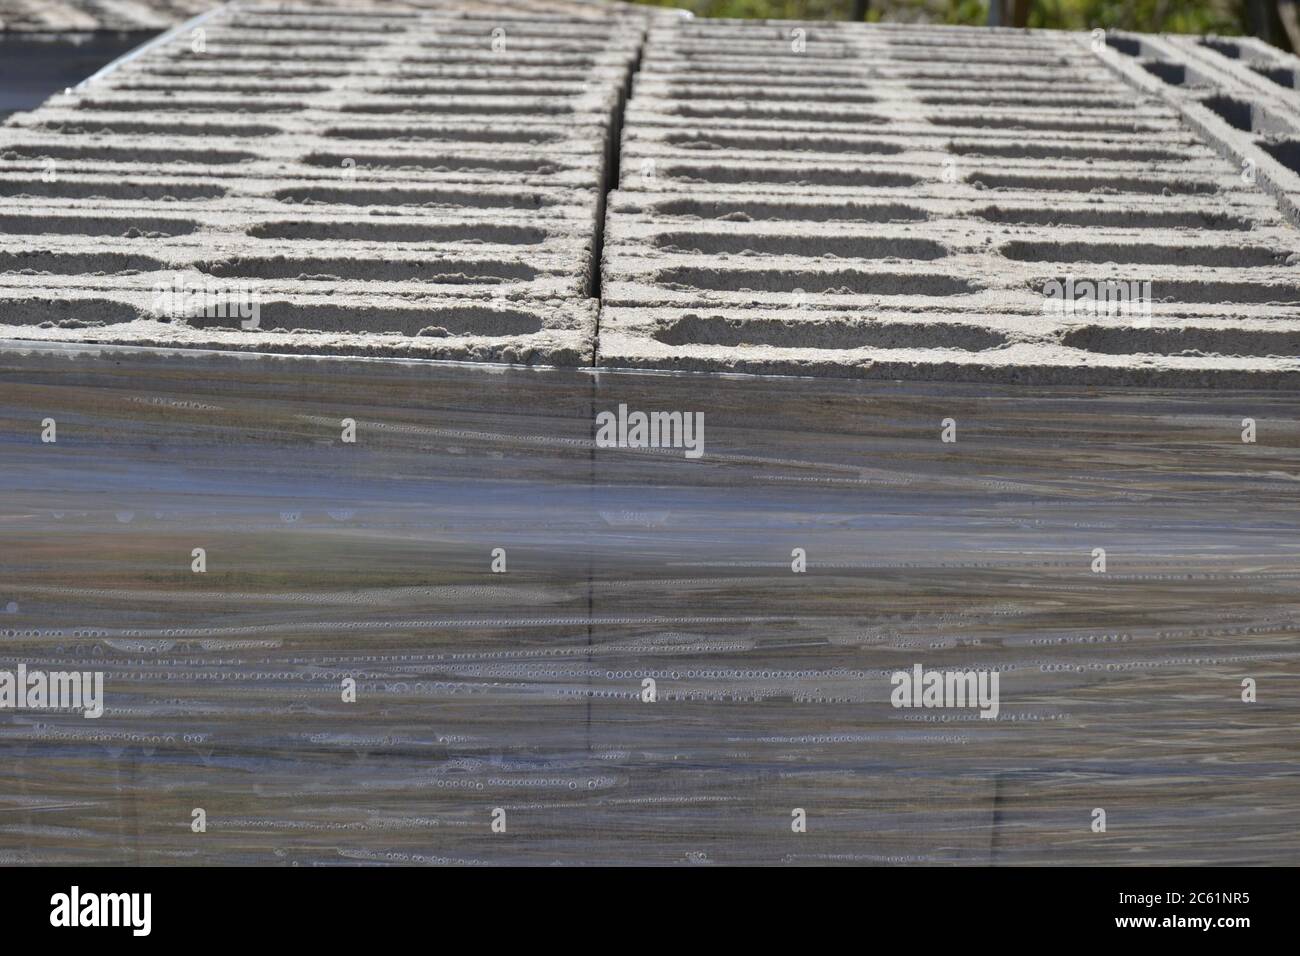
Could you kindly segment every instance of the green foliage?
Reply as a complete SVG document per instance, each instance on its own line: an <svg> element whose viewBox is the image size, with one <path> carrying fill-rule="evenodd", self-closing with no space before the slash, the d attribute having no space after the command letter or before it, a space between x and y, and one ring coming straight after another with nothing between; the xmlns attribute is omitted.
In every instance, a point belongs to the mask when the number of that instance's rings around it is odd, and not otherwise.
<svg viewBox="0 0 1300 956"><path fill-rule="evenodd" d="M689 9L697 16L717 18L750 18L807 20L830 19L845 20L852 5L844 0L677 0L637 0L651 5Z"/></svg>
<svg viewBox="0 0 1300 956"><path fill-rule="evenodd" d="M947 0L943 23L954 25L981 25L986 24L988 19L987 4L982 0Z"/></svg>
<svg viewBox="0 0 1300 956"><path fill-rule="evenodd" d="M1035 0L1031 4L1029 26L1034 27L1085 29L1103 27L1142 32L1208 33L1245 33L1244 4L1198 0Z"/></svg>

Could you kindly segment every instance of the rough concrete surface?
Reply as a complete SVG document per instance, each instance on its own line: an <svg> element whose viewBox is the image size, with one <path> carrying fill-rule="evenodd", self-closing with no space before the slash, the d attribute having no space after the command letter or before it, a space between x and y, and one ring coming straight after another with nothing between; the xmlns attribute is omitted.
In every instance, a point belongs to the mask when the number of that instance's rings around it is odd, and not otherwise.
<svg viewBox="0 0 1300 956"><path fill-rule="evenodd" d="M396 7L230 5L204 20L201 51L188 29L0 128L0 337L664 369L1054 383L1296 387L1300 382L1299 108L1291 100L1300 62L1247 41L853 24L690 20L671 11L609 3L442 3ZM176 311L159 287L215 289L215 299ZM1138 298L1101 308L1079 298L1079 282ZM240 296L262 302L256 329L231 310Z"/></svg>
<svg viewBox="0 0 1300 956"><path fill-rule="evenodd" d="M598 363L609 366L1034 382L1289 385L1300 383L1300 236L1265 188L1247 181L1169 97L1136 82L1110 61L1122 55L1082 34L796 23L663 20L651 30L626 117L619 189L610 198ZM1044 313L1046 286L1067 279L1150 284L1150 310Z"/></svg>
<svg viewBox="0 0 1300 956"><path fill-rule="evenodd" d="M616 118L643 35L642 19L613 15L596 18L492 13L495 5L448 4L435 11L367 13L349 9L232 7L204 20L201 51L188 29L1 129L0 318L4 337L312 352L591 365L595 327L594 264ZM253 314L238 303L259 304L255 328L247 327Z"/></svg>

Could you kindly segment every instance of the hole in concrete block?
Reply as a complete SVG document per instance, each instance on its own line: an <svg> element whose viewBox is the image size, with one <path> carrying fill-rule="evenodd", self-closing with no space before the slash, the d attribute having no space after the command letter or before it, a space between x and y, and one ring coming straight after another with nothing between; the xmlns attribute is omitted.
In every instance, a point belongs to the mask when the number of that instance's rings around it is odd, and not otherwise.
<svg viewBox="0 0 1300 956"><path fill-rule="evenodd" d="M833 77L847 82L863 82L864 70L850 61L838 63L824 60L810 61L792 58L778 62L766 62L746 60L738 61L728 58L727 62L721 65L708 62L674 61L671 66L671 76L705 82L699 78L703 73L714 76L721 72L738 82L771 83L778 82L801 85L817 84Z"/></svg>
<svg viewBox="0 0 1300 956"><path fill-rule="evenodd" d="M1014 84L1022 88L1040 90L1048 83L1066 83L1089 89L1096 89L1088 71L1059 65L1049 69L1021 70L1013 67L999 70L993 79L984 71L963 70L959 64L953 64L951 68L937 69L909 68L897 74L898 79L906 81L911 85L930 82L944 87L969 88L976 83L982 86L993 84L998 86Z"/></svg>
<svg viewBox="0 0 1300 956"><path fill-rule="evenodd" d="M502 102L471 102L460 100L440 99L435 103L424 103L413 100L399 100L391 101L369 100L344 104L337 109L343 113L378 114L430 114L481 115L485 114L562 115L573 113L573 104L563 101L531 102L525 105L513 100Z"/></svg>
<svg viewBox="0 0 1300 956"><path fill-rule="evenodd" d="M68 300L42 298L38 299L0 299L0 325L14 325L37 326L52 322L56 327L77 328L126 323L141 318L134 308L124 303L100 299L82 299Z"/></svg>
<svg viewBox="0 0 1300 956"><path fill-rule="evenodd" d="M969 95L934 95L919 97L921 103L938 106L974 106L1004 108L1066 109L1084 112L1091 110L1116 110L1133 108L1131 102L1087 96L1038 96L1029 101L1023 96L991 95L985 90L975 98Z"/></svg>
<svg viewBox="0 0 1300 956"><path fill-rule="evenodd" d="M1163 244L1141 243L1132 244L1040 241L1015 241L1002 245L1000 252L1007 258L1020 261L1068 263L1107 263L1145 265L1184 265L1229 268L1271 267L1285 264L1289 252L1255 246L1175 246Z"/></svg>
<svg viewBox="0 0 1300 956"><path fill-rule="evenodd" d="M1226 57L1233 59L1241 59L1241 48L1237 43L1213 37L1205 37L1199 41L1201 46L1213 50Z"/></svg>
<svg viewBox="0 0 1300 956"><path fill-rule="evenodd" d="M1144 68L1167 84L1180 86L1186 82L1186 67L1182 64L1166 61L1155 60L1141 63Z"/></svg>
<svg viewBox="0 0 1300 956"><path fill-rule="evenodd" d="M760 200L749 201L726 199L679 199L659 202L653 205L654 213L665 216L691 216L703 219L731 219L737 221L768 220L801 220L816 221L837 220L871 222L911 222L928 220L929 215L926 211L897 203L866 205L849 202L841 204L799 204Z"/></svg>
<svg viewBox="0 0 1300 956"><path fill-rule="evenodd" d="M240 75L257 79L286 79L290 80L307 79L336 78L349 75L348 69L320 64L304 65L287 64L272 59L262 63L245 60L240 65ZM170 64L166 62L151 63L149 70L151 76L195 77L201 74L197 71L204 69L204 63L191 60L183 64ZM218 62L217 68L225 70Z"/></svg>
<svg viewBox="0 0 1300 956"><path fill-rule="evenodd" d="M665 177L688 182L807 184L821 186L898 187L914 185L920 181L914 175L896 172L838 167L783 166L762 168L743 164L702 166L687 165L675 162L660 170Z"/></svg>
<svg viewBox="0 0 1300 956"><path fill-rule="evenodd" d="M346 29L366 33L388 34L406 32L406 23L419 17L416 13L382 12L367 8L364 12L362 21L354 20L354 13L336 8L317 9L293 9L291 14L278 12L273 9L242 9L230 22L231 28L262 30L313 30L334 32L342 28L340 23L346 24Z"/></svg>
<svg viewBox="0 0 1300 956"><path fill-rule="evenodd" d="M1294 139L1285 139L1280 141L1261 141L1257 144L1266 152L1287 168L1294 172L1300 173L1300 140Z"/></svg>
<svg viewBox="0 0 1300 956"><path fill-rule="evenodd" d="M1015 80L1004 74L999 73L996 78L972 77L964 80L946 79L926 81L912 80L908 85L915 90L938 94L948 94L969 93L973 87L1007 97L1016 94L1042 94L1046 83L1053 92L1063 95L1095 96L1098 92L1097 84L1086 76L1076 77L1072 80L1065 77L1041 76L1026 80ZM978 98L965 101L967 105L978 102ZM1019 105L1030 105L1022 101Z"/></svg>
<svg viewBox="0 0 1300 956"><path fill-rule="evenodd" d="M183 163L209 165L224 165L245 162L256 158L252 153L206 149L186 149L140 146L81 146L66 144L20 144L0 147L0 159L62 159L74 162L146 163L153 164Z"/></svg>
<svg viewBox="0 0 1300 956"><path fill-rule="evenodd" d="M1041 191L1108 192L1162 194L1212 194L1220 191L1214 183L1202 181L1155 178L1149 180L1120 176L1039 176L977 172L965 177L970 184L982 184L989 188L1004 188Z"/></svg>
<svg viewBox="0 0 1300 956"><path fill-rule="evenodd" d="M394 34L406 32L406 25L397 20L386 23L376 22L372 19L356 19L344 13L344 17L330 21L313 22L302 17L295 11L293 17L273 18L269 16L251 16L246 13L223 22L223 26L233 30L252 31L281 31L299 33L306 31L336 33L343 31L381 40ZM376 16L366 10L367 17Z"/></svg>
<svg viewBox="0 0 1300 956"><path fill-rule="evenodd" d="M317 9L306 7L293 8L291 16L296 19L308 20L319 17L326 21L334 21L341 17L350 17L358 14L335 7L328 7ZM411 12L384 11L367 7L363 14L367 22L376 20L389 21L395 25L402 26L401 22L417 19L419 14ZM251 8L239 9L238 15L242 19L257 19L259 29L262 19L278 20L287 14L272 8ZM386 33L390 25L386 23L383 26ZM324 29L334 29L331 25Z"/></svg>
<svg viewBox="0 0 1300 956"><path fill-rule="evenodd" d="M683 148L703 150L716 149L757 150L779 152L844 152L868 154L893 154L901 152L903 147L897 144L812 135L801 136L797 135L790 136L746 134L738 135L715 132L675 132L664 136L664 142Z"/></svg>
<svg viewBox="0 0 1300 956"><path fill-rule="evenodd" d="M680 59L704 59L731 58L739 55L761 61L804 61L813 72L823 63L841 62L854 56L856 52L840 44L809 42L802 52L794 52L787 36L786 41L774 43L763 41L753 41L746 37L738 37L733 41L726 43L695 43L679 41L673 44L671 54ZM907 58L905 53L895 54L895 59Z"/></svg>
<svg viewBox="0 0 1300 956"><path fill-rule="evenodd" d="M101 217L97 216L69 216L52 214L30 215L12 215L0 214L0 234L37 236L47 234L95 236L110 236L126 238L151 238L192 234L199 227L195 221L146 216Z"/></svg>
<svg viewBox="0 0 1300 956"><path fill-rule="evenodd" d="M951 143L949 151L958 155L992 155L1019 158L1069 159L1089 159L1140 162L1157 161L1181 161L1186 157L1172 150L1138 146L1130 148L1068 142L1025 142Z"/></svg>
<svg viewBox="0 0 1300 956"><path fill-rule="evenodd" d="M541 317L525 311L486 306L387 308L317 305L277 301L262 304L259 309L260 328L266 331L281 329L291 331L300 329L336 333L372 333L395 332L409 336L424 335L433 337L470 335L491 337L525 335L541 331L543 324ZM188 324L197 328L241 328L238 316L220 316L214 308L211 314L188 317Z"/></svg>
<svg viewBox="0 0 1300 956"><path fill-rule="evenodd" d="M1259 106L1243 100L1223 95L1217 95L1201 100L1202 104L1214 112L1236 129L1257 134L1286 136L1294 131L1294 127L1287 121L1279 118Z"/></svg>
<svg viewBox="0 0 1300 956"><path fill-rule="evenodd" d="M456 80L482 80L497 74L491 69L477 68L473 65L444 65L438 68L431 69L399 64L399 72L394 75L385 74L376 75L376 79L398 82L412 82L423 81L446 82ZM591 70L575 67L560 68L534 63L510 64L503 76L514 82L525 82L535 80L542 82L561 82L573 84L584 83L591 79Z"/></svg>
<svg viewBox="0 0 1300 956"><path fill-rule="evenodd" d="M842 258L871 259L893 258L923 260L933 260L947 256L948 250L938 242L921 238L891 238L871 236L813 235L671 232L655 236L652 244L661 249L699 254L741 254L745 251L773 255L822 256L832 255Z"/></svg>
<svg viewBox="0 0 1300 956"><path fill-rule="evenodd" d="M275 256L262 258L237 257L200 266L202 270L213 276L268 279L298 279L306 281L350 280L401 282L431 282L443 284L490 284L533 279L539 274L536 269L523 263L494 260L411 260Z"/></svg>
<svg viewBox="0 0 1300 956"><path fill-rule="evenodd" d="M944 274L907 274L846 269L823 272L788 269L751 270L681 266L660 270L654 279L663 285L728 292L793 293L798 290L811 294L882 295L956 295L977 291L976 287L968 280Z"/></svg>
<svg viewBox="0 0 1300 956"><path fill-rule="evenodd" d="M1219 95L1202 100L1202 103L1236 129L1249 132L1254 128L1252 116L1253 108L1250 103L1232 97Z"/></svg>
<svg viewBox="0 0 1300 956"><path fill-rule="evenodd" d="M498 62L498 55L492 52L486 45L482 51L470 51L450 49L402 58L401 63L430 65L441 64L477 64ZM547 54L543 60L545 66L589 68L598 65L595 56L569 54L565 55ZM512 51L511 58L512 62L522 65L528 65L532 62L527 54L520 51Z"/></svg>
<svg viewBox="0 0 1300 956"><path fill-rule="evenodd" d="M185 78L178 77L165 81L136 81L116 84L111 87L113 93L132 92L182 94L203 93L267 95L314 94L329 91L331 87L323 84L285 80L266 82L235 81L218 79L210 80L191 77Z"/></svg>
<svg viewBox="0 0 1300 956"><path fill-rule="evenodd" d="M843 103L858 104L868 104L878 102L880 97L870 93L841 89L821 84L809 84L816 89L806 89L785 90L780 83L769 86L764 81L751 85L741 86L725 85L725 89L720 90L712 86L673 84L668 89L667 96L673 99L697 100L724 99L731 101L758 102L794 101L809 104Z"/></svg>
<svg viewBox="0 0 1300 956"><path fill-rule="evenodd" d="M1256 63L1249 66L1253 71L1280 86L1293 89L1297 87L1297 71L1289 68Z"/></svg>
<svg viewBox="0 0 1300 956"><path fill-rule="evenodd" d="M200 200L224 196L227 191L225 187L211 183L163 183L122 181L110 182L96 182L72 179L57 179L50 184L38 179L0 180L0 196L16 197L110 199L135 199L153 201L179 200Z"/></svg>
<svg viewBox="0 0 1300 956"><path fill-rule="evenodd" d="M593 40L557 38L553 33L545 37L535 34L528 38L528 34L511 31L510 55L514 57L521 53L546 56L552 53L581 53L602 52L609 43L609 38L604 36ZM451 29L439 30L439 44L449 48L461 48L475 53L484 52L500 60L500 55L490 52L491 37L486 29L477 34L469 34Z"/></svg>
<svg viewBox="0 0 1300 956"><path fill-rule="evenodd" d="M674 115L695 118L729 118L763 120L785 120L797 122L809 122L855 124L880 124L885 122L884 118L876 114L853 110L838 111L790 108L734 105L700 106L677 104L667 111Z"/></svg>
<svg viewBox="0 0 1300 956"><path fill-rule="evenodd" d="M146 112L201 114L206 113L229 114L250 113L294 113L303 111L306 107L304 103L251 99L226 100L194 99L179 97L163 99L124 98L81 100L80 109L119 112Z"/></svg>
<svg viewBox="0 0 1300 956"><path fill-rule="evenodd" d="M1265 357L1265 356L1300 357L1300 330L1278 330L1186 328L1148 328L1142 329L1118 327L1087 326L1067 331L1060 341L1065 346L1106 354L1129 354L1140 353L1174 355L1185 353Z"/></svg>
<svg viewBox="0 0 1300 956"><path fill-rule="evenodd" d="M717 345L733 347L754 346L831 349L884 348L948 348L975 351L996 348L1006 344L1006 338L1001 333L977 326L952 323L885 323L838 316L788 320L772 318L736 318L687 314L653 333L653 339L668 345Z"/></svg>
<svg viewBox="0 0 1300 956"><path fill-rule="evenodd" d="M424 243L471 242L527 245L543 243L548 233L535 227L495 223L408 223L404 222L315 220L311 221L281 221L258 224L249 228L246 234L258 238L323 241L418 242Z"/></svg>
<svg viewBox="0 0 1300 956"><path fill-rule="evenodd" d="M507 96L512 97L564 97L580 95L581 91L573 87L537 82L520 83L496 80L489 85L477 86L465 83L430 84L426 82L418 85L390 85L371 91L375 95L402 97L407 96L442 97L452 96L479 97Z"/></svg>
<svg viewBox="0 0 1300 956"><path fill-rule="evenodd" d="M526 127L504 128L485 125L469 129L449 129L444 126L414 127L396 127L385 125L372 127L335 127L324 130L323 135L332 138L355 140L470 142L517 143L534 145L558 142L565 138L561 132L531 129Z"/></svg>
<svg viewBox="0 0 1300 956"><path fill-rule="evenodd" d="M274 195L276 199L286 202L367 206L438 206L484 208L539 209L552 204L548 197L540 193L511 193L425 188L342 187L309 186L279 189Z"/></svg>
<svg viewBox="0 0 1300 956"><path fill-rule="evenodd" d="M927 117L925 121L935 126L986 129L1032 130L1091 133L1117 133L1158 132L1157 127L1138 122L1107 120L1081 120L1066 118L1032 118L1021 116L989 116Z"/></svg>
<svg viewBox="0 0 1300 956"><path fill-rule="evenodd" d="M1135 39L1111 34L1107 34L1105 41L1107 45L1121 53L1129 56L1136 57L1141 55L1142 49L1141 42Z"/></svg>
<svg viewBox="0 0 1300 956"><path fill-rule="evenodd" d="M1043 47L1032 38L1019 39L997 33L994 38L979 40L979 49L984 52L998 51L1013 54L1027 52L1032 53L1039 52ZM891 49L908 48L927 48L946 53L953 49L953 41L949 37L907 36L890 36L888 42Z"/></svg>
<svg viewBox="0 0 1300 956"><path fill-rule="evenodd" d="M555 163L536 158L436 155L394 153L385 155L364 155L356 159L356 169L416 169L451 172L468 172L477 171L522 173L547 175L559 172L561 167ZM343 154L313 153L303 159L305 165L341 169L345 159L351 158Z"/></svg>
<svg viewBox="0 0 1300 956"><path fill-rule="evenodd" d="M1033 225L1060 225L1115 228L1186 228L1200 230L1249 230L1254 226L1250 220L1220 212L1191 210L1175 210L1167 211L1105 206L1085 209L1017 208L990 206L973 214L989 221Z"/></svg>
<svg viewBox="0 0 1300 956"><path fill-rule="evenodd" d="M362 52L339 49L327 51L303 51L303 56L295 56L296 51L287 52L280 47L259 43L239 43L225 42L224 36L221 42L208 41L207 57L214 62L232 62L237 61L259 67L263 65L308 60L315 58L326 59L332 64L350 64L362 60ZM194 62L194 57L188 44L173 44L153 54L161 60Z"/></svg>
<svg viewBox="0 0 1300 956"><path fill-rule="evenodd" d="M263 33L260 28L255 30L239 31L223 27L219 38L221 43L234 46L247 44L265 47L290 48L325 47L342 49L367 50L382 46L388 41L384 38L366 38L336 35L332 36L320 36L295 34L287 37L269 36Z"/></svg>
<svg viewBox="0 0 1300 956"><path fill-rule="evenodd" d="M35 250L22 252L0 251L0 272L13 273L22 273L26 272L71 275L119 274L131 272L150 272L165 268L160 261L151 257L128 253L112 252L89 252L81 253Z"/></svg>
<svg viewBox="0 0 1300 956"><path fill-rule="evenodd" d="M145 121L92 120L82 121L63 121L35 124L32 128L47 130L51 132L67 134L93 134L114 133L190 137L220 137L253 138L277 135L284 131L276 126L256 124L195 123L158 124Z"/></svg>
<svg viewBox="0 0 1300 956"><path fill-rule="evenodd" d="M1156 302L1219 304L1277 304L1300 305L1300 285L1223 281L1174 281L1162 280L1157 283L1153 281L1152 295Z"/></svg>
<svg viewBox="0 0 1300 956"><path fill-rule="evenodd" d="M784 27L763 25L755 22L741 24L733 21L725 25L711 26L718 21L705 19L684 21L678 28L678 35L697 41L708 39L729 41L739 39L754 41L763 40L789 41L789 29ZM804 39L810 42L823 43L834 42L836 38L834 32L808 28Z"/></svg>
<svg viewBox="0 0 1300 956"><path fill-rule="evenodd" d="M511 37L561 41L579 39L590 42L582 45L597 47L608 41L609 33L600 25L587 26L576 20L558 21L554 24L534 23L524 20L517 20L510 24L509 31ZM451 19L439 23L438 32L441 37L459 37L472 44L484 42L491 40L490 28L493 24L485 22L481 10L476 14L471 14L463 21Z"/></svg>
<svg viewBox="0 0 1300 956"><path fill-rule="evenodd" d="M1062 65L1062 58L1050 56L1035 56L1019 52L999 54L995 52L988 55L975 52L969 47L959 49L951 49L942 55L936 50L925 51L921 50L913 51L896 50L891 53L891 59L902 62L921 62L931 64L938 62L950 62L957 66L964 68L974 65L1028 67L1037 67L1052 70L1059 70Z"/></svg>

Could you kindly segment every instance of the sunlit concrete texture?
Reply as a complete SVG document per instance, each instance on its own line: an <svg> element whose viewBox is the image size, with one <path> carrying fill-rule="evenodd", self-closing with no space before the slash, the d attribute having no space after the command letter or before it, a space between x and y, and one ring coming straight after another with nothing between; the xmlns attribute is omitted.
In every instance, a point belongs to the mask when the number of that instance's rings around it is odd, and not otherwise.
<svg viewBox="0 0 1300 956"><path fill-rule="evenodd" d="M595 261L617 118L643 34L643 20L616 7L581 7L592 15L503 13L469 3L420 12L225 9L163 43L1 129L0 336L85 341L591 365L595 327ZM260 301L255 328L233 303Z"/></svg>
<svg viewBox="0 0 1300 956"><path fill-rule="evenodd" d="M955 380L1295 386L1300 365L1300 235L1260 179L1249 178L1149 74L1139 83L1114 47L1086 34L677 19L653 28L627 110L619 189L609 201L599 365ZM1119 284L1151 303L1148 309L1048 311L1046 289L1070 280ZM1232 71L1219 48L1183 42Z"/></svg>
<svg viewBox="0 0 1300 956"><path fill-rule="evenodd" d="M1295 387L1300 380L1300 237L1292 220L1300 187L1291 135L1300 114L1286 96L1295 61L1246 42L1013 31L699 20L654 7L541 1L515 9L492 3L444 3L420 9L232 6L205 19L200 45L189 29L0 130L0 193L8 198L0 256L0 337L575 365L981 381ZM260 298L256 327L210 302L226 294ZM202 286L208 298L180 313L158 287ZM1128 298L1106 310L1076 298L1079 282Z"/></svg>

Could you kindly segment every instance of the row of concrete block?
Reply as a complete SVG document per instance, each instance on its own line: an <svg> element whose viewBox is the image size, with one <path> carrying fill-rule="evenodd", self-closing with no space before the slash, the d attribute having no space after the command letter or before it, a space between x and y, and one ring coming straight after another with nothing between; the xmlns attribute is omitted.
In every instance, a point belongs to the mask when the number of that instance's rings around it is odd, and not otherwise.
<svg viewBox="0 0 1300 956"><path fill-rule="evenodd" d="M0 225L0 317L6 337L557 364L590 364L595 331L595 258L618 115L644 35L644 17L616 6L562 5L583 11L504 14L491 5L445 4L439 10L360 12L350 9L230 7L174 33L128 62L0 128L0 191L7 199Z"/></svg>
<svg viewBox="0 0 1300 956"><path fill-rule="evenodd" d="M676 21L654 27L628 109L620 186L609 204L598 363L612 366L1028 382L1295 384L1300 365L1300 237L1271 196L1193 132L1175 104L1131 82L1111 61L1116 50L1088 35L825 24Z"/></svg>
<svg viewBox="0 0 1300 956"><path fill-rule="evenodd" d="M229 6L175 32L125 63L0 128L0 337L568 365L963 380L1294 387L1300 375L1300 251L1289 137L1300 117L1284 93L1295 59L1241 42L1038 32L692 19L657 7L539 0L524 11L447 0L430 9Z"/></svg>

